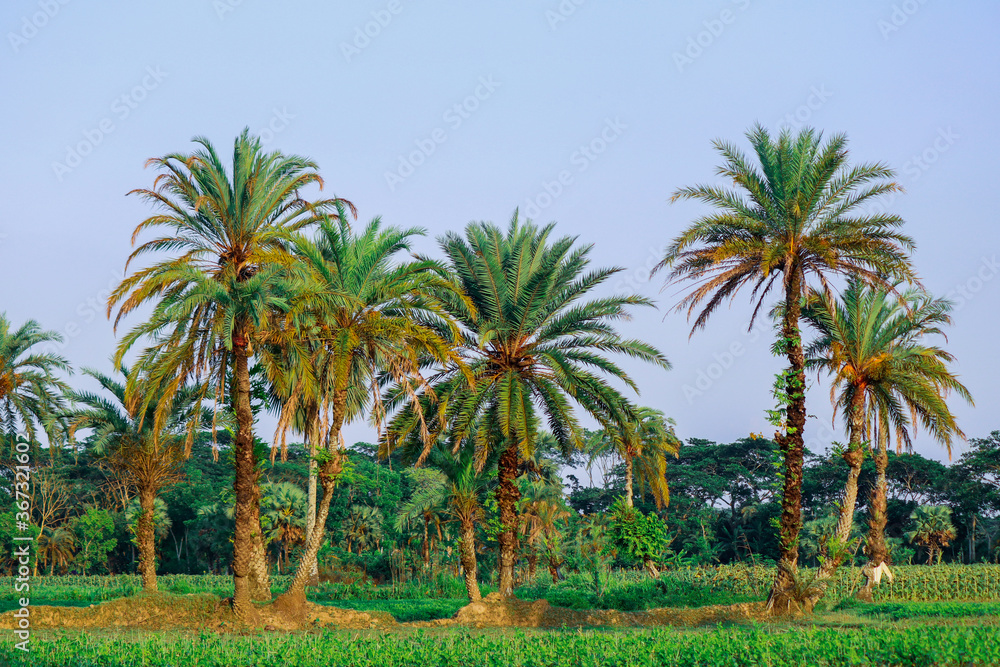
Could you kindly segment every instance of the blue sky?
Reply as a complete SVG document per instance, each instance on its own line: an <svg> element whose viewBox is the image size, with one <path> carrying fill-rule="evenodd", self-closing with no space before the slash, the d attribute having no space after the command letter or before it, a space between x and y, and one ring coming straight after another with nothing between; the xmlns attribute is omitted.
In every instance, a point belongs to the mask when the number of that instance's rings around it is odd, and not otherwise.
<svg viewBox="0 0 1000 667"><path fill-rule="evenodd" d="M0 8L3 159L0 163L0 306L16 324L31 317L67 336L62 351L75 365L105 367L116 338L99 304L120 277L133 229L151 211L127 191L150 185L155 174L142 166L148 157L192 150L191 137L205 135L224 153L244 125L261 134L272 148L315 158L331 193L352 200L364 220L380 214L387 223L428 229L420 251L435 252L434 237L478 219L506 223L516 206L593 246L594 263L627 269L608 289L636 291L656 299L660 310L638 313L622 330L659 345L675 365L670 372L629 364L643 392L639 400L674 416L681 436L726 440L771 429L763 418L777 361L769 353L770 331L745 333L751 306L742 295L691 340L684 316L669 311L678 295L648 275L667 242L704 209L695 203L668 204L674 189L715 180L715 137L746 145L743 134L751 124L805 126L849 135L853 161L883 161L895 168L907 193L889 202L919 246L913 260L927 288L958 303L947 343L978 407L954 404L964 430L975 438L998 428L995 335L1000 294L1000 229L988 195L996 176L1000 6L986 2L716 2L606 3L572 0L527 3L315 2L266 3L261 0L179 0L163 3L9 0ZM842 436L840 426L831 427L827 384L812 386L807 441L818 451ZM940 458L942 450L921 434L917 451ZM370 426L352 426L347 439L374 439Z"/></svg>

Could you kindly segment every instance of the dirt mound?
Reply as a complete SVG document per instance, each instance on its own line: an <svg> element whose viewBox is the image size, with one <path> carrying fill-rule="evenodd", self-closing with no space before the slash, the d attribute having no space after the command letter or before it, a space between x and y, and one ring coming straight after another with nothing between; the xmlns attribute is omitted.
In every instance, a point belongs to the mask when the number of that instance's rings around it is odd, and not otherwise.
<svg viewBox="0 0 1000 667"><path fill-rule="evenodd" d="M667 608L636 612L624 612L613 610L575 610L551 606L546 600L526 601L515 599L504 600L498 593L492 593L479 602L469 604L459 610L452 619L404 624L413 627L434 627L457 625L476 627L530 627L543 628L689 626L763 618L763 605L759 603L695 608Z"/></svg>
<svg viewBox="0 0 1000 667"><path fill-rule="evenodd" d="M307 603L296 608L296 613L292 614L277 604L260 605L255 608L256 618L249 622L240 622L233 614L228 601L209 594L178 595L163 593L150 593L110 601L86 607L30 606L30 620L33 627L48 628L100 628L119 627L150 630L177 629L204 629L219 632L243 631L249 628L263 628L269 630L300 630L309 627L331 627L349 629L365 629L397 625L390 615L380 612L365 613ZM17 621L11 612L0 614L0 628L14 628Z"/></svg>

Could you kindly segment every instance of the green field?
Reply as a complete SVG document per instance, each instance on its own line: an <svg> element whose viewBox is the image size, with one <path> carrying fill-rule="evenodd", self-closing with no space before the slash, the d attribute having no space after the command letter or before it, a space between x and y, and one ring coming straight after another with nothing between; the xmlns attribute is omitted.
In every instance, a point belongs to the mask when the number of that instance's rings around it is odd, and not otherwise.
<svg viewBox="0 0 1000 667"><path fill-rule="evenodd" d="M300 665L435 665L460 667L533 665L592 665L596 667L662 665L936 665L1000 663L1000 628L996 620L974 626L960 625L829 627L774 626L722 627L696 630L484 631L460 630L436 631L404 631L378 634L341 631L294 635L225 636L173 633L162 635L42 632L33 639L31 654L9 651L9 641L1 645L12 667L107 667L123 665L222 667L294 667Z"/></svg>
<svg viewBox="0 0 1000 667"><path fill-rule="evenodd" d="M1000 664L1000 566L898 567L894 584L879 588L874 605L850 599L854 573L846 568L818 613L798 619L768 622L734 622L696 627L559 629L416 628L406 625L387 631L313 629L295 633L255 630L236 633L119 630L33 629L30 654L14 650L10 630L0 635L0 664L16 667L116 667L120 665L207 667L325 665L603 665L925 665ZM771 572L765 569L722 567L668 571L655 582L630 571L613 573L605 594L598 598L588 587L587 577L573 575L553 586L544 576L517 589L521 599L547 599L553 604L581 609L597 607L628 610L761 599ZM394 587L323 584L309 596L321 604L360 611L386 612L402 623L450 618L467 602L460 596L444 597L455 582ZM136 594L139 587L135 576L109 577L41 577L33 582L34 603L79 606ZM163 576L159 583L163 592L229 594L231 578L215 576ZM0 610L10 610L17 605L6 592ZM276 591L286 582L275 580Z"/></svg>

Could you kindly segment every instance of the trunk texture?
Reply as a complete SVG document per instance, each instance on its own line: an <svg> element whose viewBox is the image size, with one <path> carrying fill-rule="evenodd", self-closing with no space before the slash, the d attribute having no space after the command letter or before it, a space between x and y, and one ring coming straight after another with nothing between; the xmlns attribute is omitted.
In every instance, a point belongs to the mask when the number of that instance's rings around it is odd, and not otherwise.
<svg viewBox="0 0 1000 667"><path fill-rule="evenodd" d="M559 569L559 565L558 561L554 555L550 553L548 560L548 566L551 577L553 582L557 582L561 579L561 575Z"/></svg>
<svg viewBox="0 0 1000 667"><path fill-rule="evenodd" d="M149 487L144 487L139 490L139 498L141 511L138 521L136 533L140 557L139 569L141 573L143 592L157 592L157 585L155 555L155 540L154 517L156 490Z"/></svg>
<svg viewBox="0 0 1000 667"><path fill-rule="evenodd" d="M634 468L632 455L626 454L625 458L626 468L626 484L625 495L626 505L629 507L634 507L633 494L633 472Z"/></svg>
<svg viewBox="0 0 1000 667"><path fill-rule="evenodd" d="M517 444L510 444L500 458L498 469L499 484L496 492L501 524L503 529L499 536L500 554L499 563L500 569L499 592L502 597L513 597L514 579L513 575L517 537L517 523L516 504L520 495L514 480L516 479L519 460Z"/></svg>
<svg viewBox="0 0 1000 667"><path fill-rule="evenodd" d="M477 578L477 562L475 548L475 527L473 522L463 520L460 550L460 556L464 577L465 584L470 602L477 602L482 600Z"/></svg>
<svg viewBox="0 0 1000 667"><path fill-rule="evenodd" d="M235 409L238 426L234 448L235 462L235 519L233 564L234 586L233 609L238 618L248 618L253 612L251 600L252 594L250 580L254 573L255 541L260 533L259 515L260 495L257 477L257 469L253 446L253 416L250 403L250 380L246 340L244 334L236 334L234 338L233 353L235 361Z"/></svg>
<svg viewBox="0 0 1000 667"><path fill-rule="evenodd" d="M307 510L305 542L308 544L315 529L317 508L317 481L318 465L316 460L317 444L319 433L318 414L311 415L308 437L309 443L309 469ZM308 585L315 586L319 585L318 563L315 557L310 564L310 574Z"/></svg>
<svg viewBox="0 0 1000 667"><path fill-rule="evenodd" d="M799 608L794 596L800 531L802 526L801 501L804 449L804 427L806 422L804 357L799 328L802 282L801 268L794 264L787 282L781 335L782 335L790 373L786 387L786 427L783 433L775 433L775 439L783 455L783 486L779 527L779 558L776 576L767 601L767 610L773 614L791 613Z"/></svg>
<svg viewBox="0 0 1000 667"><path fill-rule="evenodd" d="M877 472L876 483L872 490L869 505L869 530L866 542L866 553L870 561L864 569L867 581L857 594L858 598L867 601L872 601L871 589L875 584L873 570L883 563L888 564L888 553L885 541L885 529L887 521L887 485L886 472L888 461L888 434L884 427L880 427L877 440L878 446L874 458Z"/></svg>
<svg viewBox="0 0 1000 667"><path fill-rule="evenodd" d="M648 557L645 557L643 563L644 561L644 567L647 573L653 578L657 578L660 573L658 569L652 559Z"/></svg>

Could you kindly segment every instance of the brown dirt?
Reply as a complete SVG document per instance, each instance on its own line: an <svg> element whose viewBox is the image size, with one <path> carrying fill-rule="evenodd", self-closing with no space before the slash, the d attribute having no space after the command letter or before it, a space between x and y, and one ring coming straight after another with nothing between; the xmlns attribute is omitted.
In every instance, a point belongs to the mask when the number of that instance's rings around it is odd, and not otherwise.
<svg viewBox="0 0 1000 667"><path fill-rule="evenodd" d="M256 618L242 622L234 617L228 600L207 594L178 595L163 593L153 593L110 601L84 608L49 606L30 607L32 626L43 628L125 628L149 630L184 629L204 629L221 633L246 631L253 628L286 631L298 631L313 628L357 629L426 628L461 626L479 628L510 627L546 628L690 626L749 620L765 620L764 603L755 603L694 608L666 608L635 612L624 612L613 610L574 610L551 606L546 600L526 601L515 599L504 600L497 592L460 609L453 618L399 624L386 612L362 612L319 605L280 597L272 604L255 605ZM0 615L0 628L14 628L16 620L11 611Z"/></svg>
<svg viewBox="0 0 1000 667"><path fill-rule="evenodd" d="M526 601L515 599L504 600L498 593L492 593L479 602L470 604L459 610L453 618L402 624L408 627L472 626L477 628L492 627L530 627L541 628L692 626L730 621L761 620L765 617L762 603L739 604L728 606L709 606L689 609L679 608L656 609L638 612L624 612L613 610L574 610L551 606L546 600Z"/></svg>
<svg viewBox="0 0 1000 667"><path fill-rule="evenodd" d="M241 622L233 615L228 599L224 600L209 594L178 595L154 592L110 601L83 608L51 606L31 606L30 617L33 627L48 628L127 628L150 630L179 629L203 629L219 632L244 631L251 627L264 628L270 630L300 630L312 627L328 627L348 629L366 629L396 626L396 621L389 614L382 612L365 613L308 603L296 605L294 611L282 608L279 604L255 605L256 618L247 623ZM0 614L0 628L14 628L16 620L11 612Z"/></svg>

